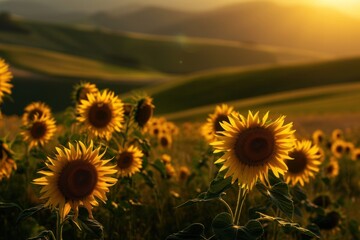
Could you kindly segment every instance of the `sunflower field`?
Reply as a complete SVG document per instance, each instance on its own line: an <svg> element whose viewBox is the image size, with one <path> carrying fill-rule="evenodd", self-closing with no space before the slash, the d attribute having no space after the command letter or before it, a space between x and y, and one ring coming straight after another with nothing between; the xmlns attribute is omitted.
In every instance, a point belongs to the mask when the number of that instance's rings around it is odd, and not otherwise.
<svg viewBox="0 0 360 240"><path fill-rule="evenodd" d="M156 106L152 97L142 92L135 92L125 97L118 95L111 89L99 89L94 83L83 81L74 85L72 95L72 105L62 112L53 112L47 103L39 101L29 102L20 117L0 116L0 239L49 239L53 240L82 239L214 240L299 239L360 239L360 174L360 129L318 129L312 132L298 131L295 125L284 115L272 114L271 109L261 112L253 109L243 112L228 104L218 104L203 122L174 122L154 113ZM13 76L7 63L0 59L0 103L5 106L11 97Z"/></svg>

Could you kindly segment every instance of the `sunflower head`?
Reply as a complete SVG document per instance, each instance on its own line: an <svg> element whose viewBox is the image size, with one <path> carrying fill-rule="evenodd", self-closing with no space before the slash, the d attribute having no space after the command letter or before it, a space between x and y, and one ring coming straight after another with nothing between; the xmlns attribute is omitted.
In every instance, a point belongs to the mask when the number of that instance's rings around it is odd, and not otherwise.
<svg viewBox="0 0 360 240"><path fill-rule="evenodd" d="M39 115L34 115L34 120L27 125L25 125L25 128L21 133L25 141L29 143L29 147L30 149L34 147L41 146L43 146L51 140L57 128L56 129L55 121L52 117L45 115L43 115L39 117Z"/></svg>
<svg viewBox="0 0 360 240"><path fill-rule="evenodd" d="M335 211L331 211L322 216L318 216L314 222L321 230L328 231L332 231L339 227L341 223L341 216L339 212Z"/></svg>
<svg viewBox="0 0 360 240"><path fill-rule="evenodd" d="M31 123L34 119L36 114L39 118L43 115L45 115L51 117L51 111L50 107L46 104L42 102L33 102L31 103L25 107L23 116L22 117L22 121L23 125L27 125Z"/></svg>
<svg viewBox="0 0 360 240"><path fill-rule="evenodd" d="M190 175L190 170L187 168L189 167L183 166L181 168L180 166L179 173L179 179L180 181L184 181L187 180Z"/></svg>
<svg viewBox="0 0 360 240"><path fill-rule="evenodd" d="M263 181L267 176L269 168L277 178L279 174L283 174L287 171L287 167L284 161L288 158L288 153L293 149L295 140L294 135L295 130L292 130L292 123L284 124L284 116L280 117L273 121L268 121L268 112L260 119L259 113L253 114L250 110L247 118L238 113L234 113L229 116L229 122L220 123L224 130L218 136L218 141L211 143L215 149L214 153L225 152L223 156L218 159L215 163L224 163L219 171L228 170L224 177L232 176L232 182L238 181L238 183L241 187L251 189L259 177Z"/></svg>
<svg viewBox="0 0 360 240"><path fill-rule="evenodd" d="M162 154L161 157L161 159L164 164L168 164L171 163L171 156L167 154Z"/></svg>
<svg viewBox="0 0 360 240"><path fill-rule="evenodd" d="M320 144L324 143L325 139L325 135L323 131L319 129L318 129L314 131L312 135L313 142L318 145L322 145Z"/></svg>
<svg viewBox="0 0 360 240"><path fill-rule="evenodd" d="M0 58L0 103L2 103L6 94L10 95L11 93L11 89L13 86L10 82L13 77L12 73L9 71L9 67L5 62L4 60Z"/></svg>
<svg viewBox="0 0 360 240"><path fill-rule="evenodd" d="M340 129L334 129L332 132L331 136L333 141L339 140L343 138L343 131Z"/></svg>
<svg viewBox="0 0 360 240"><path fill-rule="evenodd" d="M92 218L92 207L98 205L97 199L104 202L106 201L106 194L109 190L109 187L115 184L118 179L107 176L116 173L115 166L105 165L111 160L106 160L102 159L105 153L100 153L100 147L94 150L92 141L87 147L83 142L78 142L75 146L70 143L68 148L56 148L57 153L54 158L48 157L48 161L46 165L48 169L39 171L43 176L34 180L34 183L42 186L40 199L46 199L45 206L49 206L53 209L58 207L62 222L72 208L77 218L79 206L83 206L88 210L90 218Z"/></svg>
<svg viewBox="0 0 360 240"><path fill-rule="evenodd" d="M17 166L15 162L12 157L12 152L6 143L1 140L0 141L0 181L4 178L10 178L12 171L17 169Z"/></svg>
<svg viewBox="0 0 360 240"><path fill-rule="evenodd" d="M311 141L305 140L295 142L295 148L288 155L293 159L286 160L285 162L288 168L288 172L286 173L285 178L286 182L295 185L299 182L302 187L305 182L309 182L310 178L313 178L318 171L319 173L319 166L321 163L320 159L320 155L318 155L319 149L316 145L312 145Z"/></svg>
<svg viewBox="0 0 360 240"><path fill-rule="evenodd" d="M325 209L329 207L332 203L332 201L329 195L325 194L321 194L319 195L313 199L313 203L316 205Z"/></svg>
<svg viewBox="0 0 360 240"><path fill-rule="evenodd" d="M135 118L136 123L141 127L144 127L147 122L149 121L153 114L154 107L155 107L152 102L152 98L146 97L139 101L136 107Z"/></svg>
<svg viewBox="0 0 360 240"><path fill-rule="evenodd" d="M355 148L352 152L351 156L352 154L351 159L354 161L359 161L360 159L360 148Z"/></svg>
<svg viewBox="0 0 360 240"><path fill-rule="evenodd" d="M333 143L331 147L331 151L335 157L340 158L341 158L345 151L346 143L342 140L337 140L334 142Z"/></svg>
<svg viewBox="0 0 360 240"><path fill-rule="evenodd" d="M119 152L115 158L116 162L116 168L118 172L118 176L125 177L130 177L137 172L139 172L142 167L142 159L144 155L141 150L137 148L137 147L133 145L125 149L119 151Z"/></svg>
<svg viewBox="0 0 360 240"><path fill-rule="evenodd" d="M335 157L331 157L329 162L324 168L324 172L327 177L331 178L335 178L339 173L339 165L338 161Z"/></svg>
<svg viewBox="0 0 360 240"><path fill-rule="evenodd" d="M212 142L212 141L216 140L216 133L224 130L221 124L224 120L228 122L228 117L233 111L233 107L229 106L226 104L224 104L216 106L214 113L208 115L207 122L202 126L201 131L202 134L208 142Z"/></svg>
<svg viewBox="0 0 360 240"><path fill-rule="evenodd" d="M352 155L351 154L355 148L355 145L351 142L345 142L344 147L344 153L348 155Z"/></svg>
<svg viewBox="0 0 360 240"><path fill-rule="evenodd" d="M94 94L98 92L100 92L99 91L95 84L94 84L87 82L80 82L80 83L74 86L74 89L72 95L72 99L73 99L75 103L81 103L81 100L87 100L87 94Z"/></svg>
<svg viewBox="0 0 360 240"><path fill-rule="evenodd" d="M171 178L175 176L176 174L175 168L174 168L172 164L166 164L165 166L166 174L167 178Z"/></svg>
<svg viewBox="0 0 360 240"><path fill-rule="evenodd" d="M158 136L158 141L161 147L164 148L171 148L172 144L172 136L170 134L166 133L160 133Z"/></svg>
<svg viewBox="0 0 360 240"><path fill-rule="evenodd" d="M98 92L94 94L87 94L87 99L83 99L80 104L77 105L77 111L78 115L77 119L84 127L88 131L90 135L97 137L104 138L108 140L110 139L114 131L120 131L122 127L122 123L124 119L124 111L122 102L113 92L105 90L102 93Z"/></svg>

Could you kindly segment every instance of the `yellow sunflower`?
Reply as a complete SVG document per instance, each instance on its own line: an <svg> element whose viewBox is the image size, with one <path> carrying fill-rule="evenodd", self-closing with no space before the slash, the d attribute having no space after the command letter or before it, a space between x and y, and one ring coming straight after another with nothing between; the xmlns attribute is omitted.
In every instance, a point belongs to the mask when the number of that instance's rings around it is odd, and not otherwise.
<svg viewBox="0 0 360 240"><path fill-rule="evenodd" d="M12 158L12 153L7 144L0 140L0 181L4 178L9 178L12 172L12 171L17 169L17 166L15 162Z"/></svg>
<svg viewBox="0 0 360 240"><path fill-rule="evenodd" d="M317 145L314 145L318 147L318 152L315 154L319 155L319 161L322 162L325 160L325 152L322 147L321 147Z"/></svg>
<svg viewBox="0 0 360 240"><path fill-rule="evenodd" d="M155 107L152 102L153 101L152 98L148 97L145 97L138 102L135 113L135 121L140 127L144 127L146 123L150 120L153 114L153 110Z"/></svg>
<svg viewBox="0 0 360 240"><path fill-rule="evenodd" d="M165 167L167 178L171 178L175 176L176 174L175 167L174 169L173 165L169 163L170 164L166 164Z"/></svg>
<svg viewBox="0 0 360 240"><path fill-rule="evenodd" d="M229 106L226 104L224 104L216 106L214 113L208 115L207 122L202 126L201 131L202 134L209 143L215 141L216 139L216 133L224 130L221 124L220 123L224 121L228 121L228 117L233 111L233 107Z"/></svg>
<svg viewBox="0 0 360 240"><path fill-rule="evenodd" d="M42 115L51 116L51 111L50 107L46 104L42 102L33 102L25 107L23 116L22 117L22 121L23 125L27 125L31 123L34 119L35 115L38 115L38 117L41 117Z"/></svg>
<svg viewBox="0 0 360 240"><path fill-rule="evenodd" d="M345 154L350 155L351 155L354 149L355 149L355 145L351 142L345 142L344 151Z"/></svg>
<svg viewBox="0 0 360 240"><path fill-rule="evenodd" d="M81 100L87 100L87 94L92 93L90 94L95 94L99 91L95 84L94 84L87 82L82 82L76 85L75 85L73 93L73 98L77 104L81 102Z"/></svg>
<svg viewBox="0 0 360 240"><path fill-rule="evenodd" d="M137 148L137 147L133 145L123 150L120 150L118 154L115 159L116 160L117 166L118 176L125 177L130 177L137 172L139 172L142 167L142 159L144 155L141 150Z"/></svg>
<svg viewBox="0 0 360 240"><path fill-rule="evenodd" d="M325 166L324 171L326 176L330 178L335 178L339 173L339 164L336 158L335 157L331 157L329 163Z"/></svg>
<svg viewBox="0 0 360 240"><path fill-rule="evenodd" d="M341 158L345 151L346 144L343 140L337 139L339 140L334 141L331 147L331 151L335 157L340 158Z"/></svg>
<svg viewBox="0 0 360 240"><path fill-rule="evenodd" d="M113 92L105 90L102 94L99 92L95 94L88 94L86 99L81 100L81 103L77 105L77 112L79 115L77 119L80 123L84 124L84 126L91 135L109 140L111 136L114 131L120 131L122 127L122 123L124 119L124 111L122 102Z"/></svg>
<svg viewBox="0 0 360 240"><path fill-rule="evenodd" d="M101 159L106 152L100 153L100 148L93 149L92 141L88 147L83 142L78 142L75 146L70 143L68 148L64 147L62 149L56 148L57 153L54 158L48 157L46 164L48 171L42 170L38 172L44 176L34 179L34 183L43 186L41 190L41 199L47 199L45 206L53 209L58 207L62 222L72 208L76 219L78 214L78 207L83 206L88 210L90 218L93 218L92 213L93 206L98 206L98 199L103 202L107 201L106 193L109 192L109 187L115 184L118 179L107 176L116 173L115 166L106 165L110 160Z"/></svg>
<svg viewBox="0 0 360 240"><path fill-rule="evenodd" d="M359 161L360 159L360 148L357 148L353 149L353 150L351 154L351 159L354 161Z"/></svg>
<svg viewBox="0 0 360 240"><path fill-rule="evenodd" d="M319 173L319 165L321 164L320 157L321 157L318 153L319 149L316 145L312 145L311 141L305 140L295 142L295 148L288 155L293 159L284 161L289 169L285 175L285 179L287 183L291 183L294 186L299 182L301 186L304 186L304 183L309 182L310 178L313 178L318 171Z"/></svg>
<svg viewBox="0 0 360 240"><path fill-rule="evenodd" d="M166 164L171 163L171 156L167 154L162 154L161 159L165 165Z"/></svg>
<svg viewBox="0 0 360 240"><path fill-rule="evenodd" d="M318 129L314 131L312 135L313 142L318 145L320 145L324 143L325 139L325 135L323 131L319 129Z"/></svg>
<svg viewBox="0 0 360 240"><path fill-rule="evenodd" d="M55 124L55 120L52 117L44 115L43 114L40 118L38 115L34 115L34 120L27 125L25 125L25 130L20 133L23 137L25 141L29 143L29 147L30 149L34 147L41 146L43 146L50 141L57 129Z"/></svg>
<svg viewBox="0 0 360 240"><path fill-rule="evenodd" d="M295 140L294 135L295 130L292 130L292 123L284 124L285 116L281 116L274 121L268 121L268 113L265 114L261 120L259 113L253 114L250 110L246 118L238 113L234 113L229 116L229 122L223 122L221 125L224 130L218 137L218 141L211 143L215 149L214 153L225 152L223 156L218 159L215 163L224 163L219 171L228 170L224 177L232 176L232 182L238 181L238 183L241 187L251 189L258 178L262 181L267 178L269 168L277 177L287 171L287 167L284 161L289 158L288 153L293 149Z"/></svg>
<svg viewBox="0 0 360 240"><path fill-rule="evenodd" d="M13 86L10 82L13 77L11 72L9 71L9 67L5 62L4 60L0 58L0 103L2 103L5 94L11 94L11 89Z"/></svg>
<svg viewBox="0 0 360 240"><path fill-rule="evenodd" d="M166 133L160 133L158 136L158 141L161 147L166 148L171 148L172 144L172 136L170 134Z"/></svg>
<svg viewBox="0 0 360 240"><path fill-rule="evenodd" d="M335 141L343 138L343 131L340 129L334 129L332 132L331 136L333 141Z"/></svg>

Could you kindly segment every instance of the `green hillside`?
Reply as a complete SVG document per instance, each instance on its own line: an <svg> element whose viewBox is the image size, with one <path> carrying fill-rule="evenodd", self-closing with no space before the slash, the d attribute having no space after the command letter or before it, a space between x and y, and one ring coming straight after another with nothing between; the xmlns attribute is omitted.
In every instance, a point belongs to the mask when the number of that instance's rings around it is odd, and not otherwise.
<svg viewBox="0 0 360 240"><path fill-rule="evenodd" d="M109 64L103 63L99 61L57 52L50 51L37 48L28 47L6 44L0 44L0 55L14 67L15 67L46 76L57 77L68 77L91 80L93 79L112 80L124 80L128 81L131 80L144 81L165 78L163 74L147 71L143 71L126 68Z"/></svg>
<svg viewBox="0 0 360 240"><path fill-rule="evenodd" d="M314 116L316 115L346 113L360 113L360 109L357 104L352 104L355 103L360 102L360 83L343 83L345 84L340 84L302 89L266 95L262 96L227 102L228 105L234 106L236 110L246 114L248 110L265 112L270 111L274 114L284 114L292 117L308 115ZM187 121L191 120L204 121L208 114L214 111L215 105L209 105L201 107L194 108L170 114L166 114L165 117L174 121Z"/></svg>
<svg viewBox="0 0 360 240"><path fill-rule="evenodd" d="M145 89L155 98L156 112L159 114L172 113L206 105L251 98L264 95L320 86L325 86L333 84L356 82L360 82L360 58L355 58L351 59L347 59L308 64L268 67L245 70L243 69L235 69L197 76L188 78L171 83L160 85L156 87Z"/></svg>
<svg viewBox="0 0 360 240"><path fill-rule="evenodd" d="M92 59L114 65L137 70L148 70L167 73L178 74L189 73L222 67L239 66L245 66L257 64L271 64L281 62L285 60L296 60L306 61L318 59L322 57L312 53L300 52L294 52L279 48L273 49L268 49L254 45L245 45L238 42L219 41L203 39L194 39L183 37L162 37L133 34L123 34L102 29L81 27L74 27L66 25L30 22L28 21L18 21L17 25L27 31L27 33L23 33L0 31L0 43L11 44L48 50Z"/></svg>

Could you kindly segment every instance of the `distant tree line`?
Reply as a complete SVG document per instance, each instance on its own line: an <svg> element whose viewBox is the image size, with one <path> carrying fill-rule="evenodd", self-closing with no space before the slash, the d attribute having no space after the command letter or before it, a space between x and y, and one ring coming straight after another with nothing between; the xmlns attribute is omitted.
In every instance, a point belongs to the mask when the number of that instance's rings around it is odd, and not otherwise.
<svg viewBox="0 0 360 240"><path fill-rule="evenodd" d="M19 33L25 34L29 33L29 31L18 23L19 22L14 21L11 14L8 12L0 12L0 31L14 32Z"/></svg>

